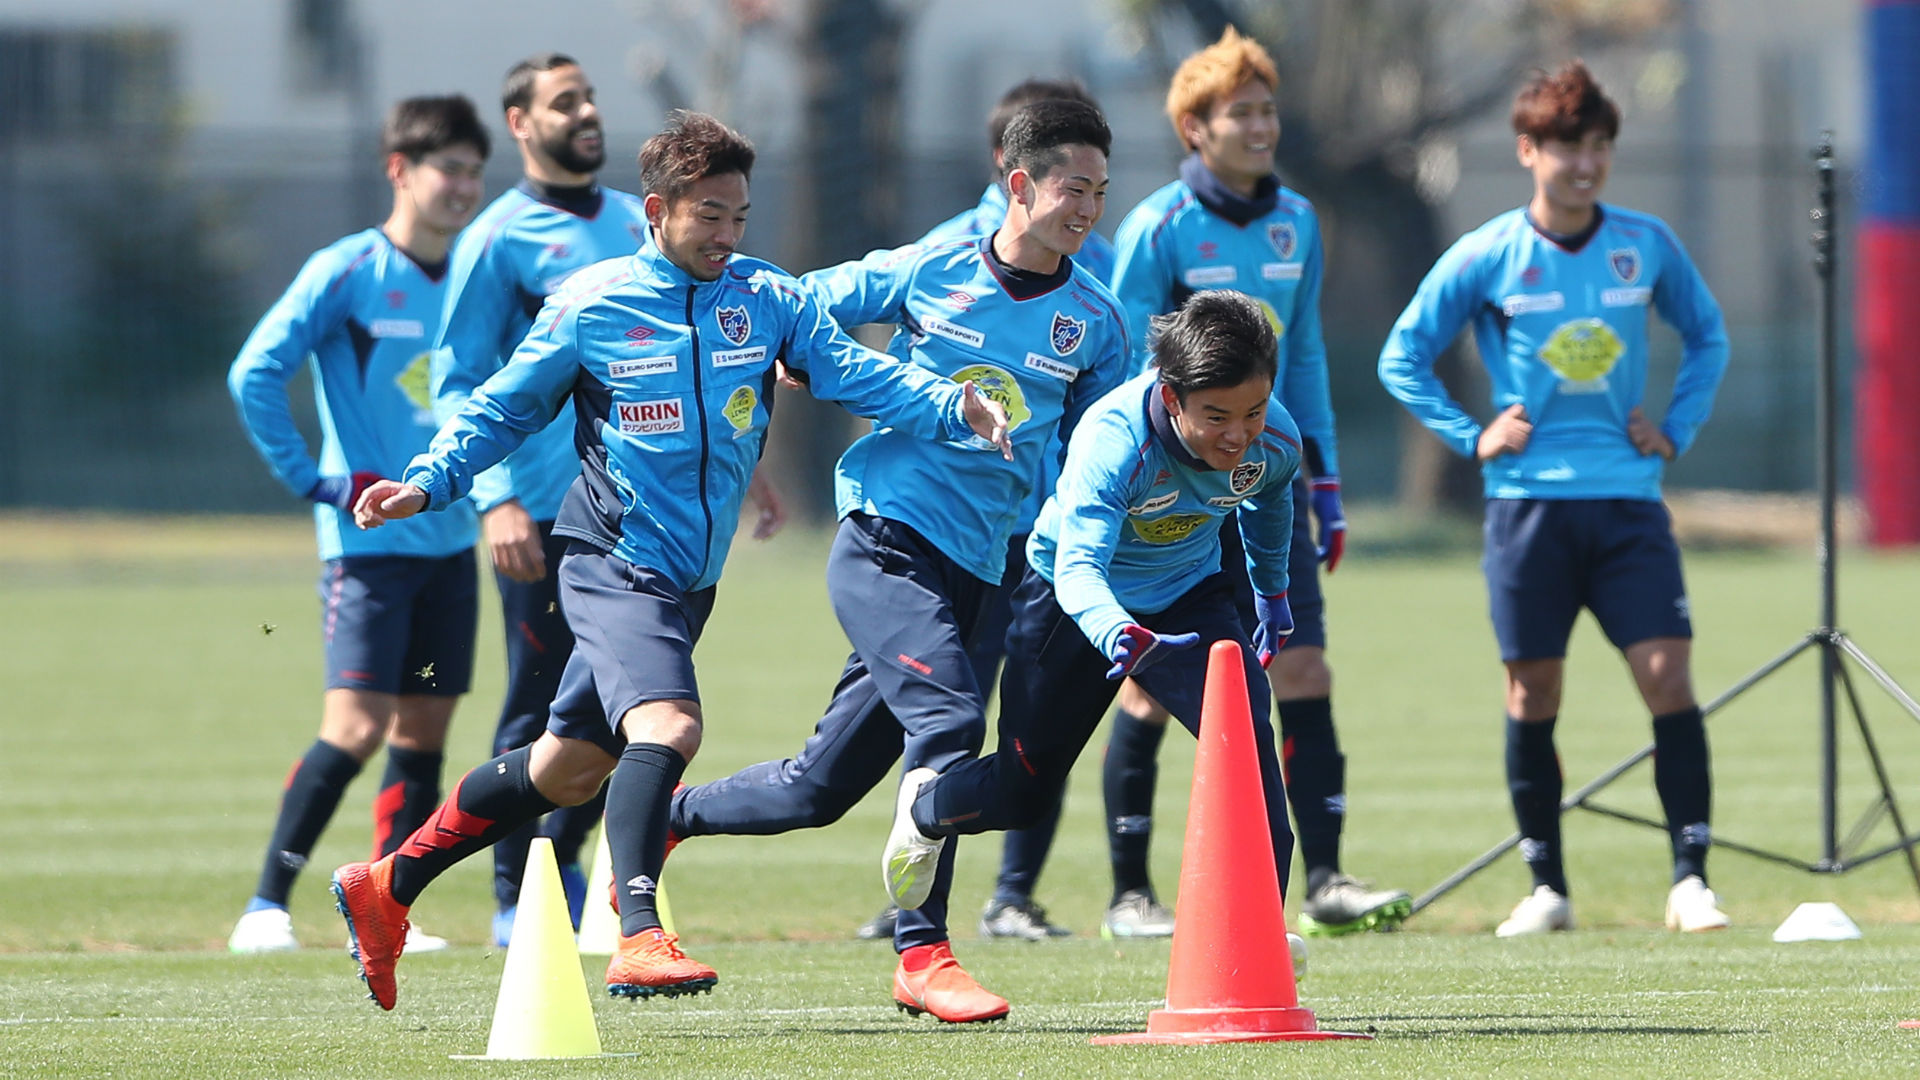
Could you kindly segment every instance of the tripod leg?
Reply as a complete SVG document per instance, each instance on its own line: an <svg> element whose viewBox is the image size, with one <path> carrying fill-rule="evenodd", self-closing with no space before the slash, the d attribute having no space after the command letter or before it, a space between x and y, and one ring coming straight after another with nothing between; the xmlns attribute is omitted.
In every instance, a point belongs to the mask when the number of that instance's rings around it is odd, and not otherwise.
<svg viewBox="0 0 1920 1080"><path fill-rule="evenodd" d="M1920 893L1920 858L1916 857L1904 819L1894 795L1891 782L1884 761L1869 727L1852 679L1843 666L1837 670L1857 727L1880 789L1882 804L1890 815L1901 841L1900 845L1915 883L1916 891ZM1849 650L1848 655L1856 655L1859 650ZM1843 636L1839 641L1846 643Z"/></svg>

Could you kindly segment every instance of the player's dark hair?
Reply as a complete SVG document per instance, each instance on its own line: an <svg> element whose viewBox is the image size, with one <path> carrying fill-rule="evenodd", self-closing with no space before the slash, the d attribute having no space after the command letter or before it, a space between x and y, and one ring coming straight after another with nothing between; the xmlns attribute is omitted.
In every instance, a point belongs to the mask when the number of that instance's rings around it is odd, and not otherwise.
<svg viewBox="0 0 1920 1080"><path fill-rule="evenodd" d="M666 127L644 143L639 153L642 194L659 194L670 203L684 194L692 184L707 177L736 172L749 179L756 155L752 142L708 114L677 109L669 115Z"/></svg>
<svg viewBox="0 0 1920 1080"><path fill-rule="evenodd" d="M1548 140L1579 142L1587 133L1597 131L1611 139L1617 138L1620 122L1620 112L1616 104L1607 97L1583 62L1576 59L1552 73L1537 68L1515 98L1511 118L1513 130L1537 143Z"/></svg>
<svg viewBox="0 0 1920 1080"><path fill-rule="evenodd" d="M1083 101L1053 98L1031 103L1016 111L1007 126L1003 139L1004 169L1007 173L1023 168L1037 179L1045 176L1051 169L1065 161L1069 145L1087 145L1099 150L1103 156L1110 156L1111 132L1099 109Z"/></svg>
<svg viewBox="0 0 1920 1080"><path fill-rule="evenodd" d="M1010 88L999 100L989 115L987 123L990 148L997 151L1004 147L1006 129L1013 116L1022 108L1037 101L1048 100L1069 100L1081 102L1097 109L1098 103L1078 80L1030 78Z"/></svg>
<svg viewBox="0 0 1920 1080"><path fill-rule="evenodd" d="M475 148L483 160L490 154L490 138L472 102L462 94L441 96L423 96L404 99L393 106L385 119L382 134L382 155L400 153L413 162L418 162L427 154L458 144L468 144Z"/></svg>
<svg viewBox="0 0 1920 1080"><path fill-rule="evenodd" d="M1259 303L1242 293L1230 290L1205 290L1194 294L1177 311L1151 318L1151 349L1162 380L1183 403L1192 391L1239 386L1253 378L1264 378L1270 385L1277 375L1277 344L1273 327Z"/></svg>
<svg viewBox="0 0 1920 1080"><path fill-rule="evenodd" d="M577 61L569 55L551 51L536 54L519 61L507 73L503 82L502 95L502 112L514 108L527 109L531 104L534 85L537 74L563 67L579 66Z"/></svg>

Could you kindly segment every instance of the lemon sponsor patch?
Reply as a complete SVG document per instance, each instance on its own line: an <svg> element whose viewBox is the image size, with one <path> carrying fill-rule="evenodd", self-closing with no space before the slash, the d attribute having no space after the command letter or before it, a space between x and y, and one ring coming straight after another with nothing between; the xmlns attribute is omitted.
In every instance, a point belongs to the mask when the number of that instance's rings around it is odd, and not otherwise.
<svg viewBox="0 0 1920 1080"><path fill-rule="evenodd" d="M1000 367L989 364L975 364L960 368L950 378L957 383L973 382L980 393L1001 405L1008 417L1008 432L1014 430L1032 416L1024 397L1024 392L1016 377Z"/></svg>
<svg viewBox="0 0 1920 1080"><path fill-rule="evenodd" d="M1129 519L1135 534L1142 540L1151 544L1173 544L1185 539L1213 518L1208 514L1174 514L1158 518L1133 517Z"/></svg>
<svg viewBox="0 0 1920 1080"><path fill-rule="evenodd" d="M723 415L735 429L736 438L749 432L752 426L758 399L754 389L748 386L741 386L734 391L723 409Z"/></svg>
<svg viewBox="0 0 1920 1080"><path fill-rule="evenodd" d="M395 377L395 384L402 394L415 408L417 422L433 424L431 390L430 353L420 352Z"/></svg>
<svg viewBox="0 0 1920 1080"><path fill-rule="evenodd" d="M1577 383L1592 383L1602 379L1612 370L1625 350L1624 343L1615 331L1601 319L1589 317L1566 321L1555 329L1539 352L1540 358L1566 381Z"/></svg>

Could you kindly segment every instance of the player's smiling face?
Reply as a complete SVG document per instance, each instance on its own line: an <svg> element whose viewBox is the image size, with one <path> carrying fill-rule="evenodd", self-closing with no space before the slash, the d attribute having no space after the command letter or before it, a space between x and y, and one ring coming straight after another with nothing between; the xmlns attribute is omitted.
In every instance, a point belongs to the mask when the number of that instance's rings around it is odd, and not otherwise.
<svg viewBox="0 0 1920 1080"><path fill-rule="evenodd" d="M737 171L701 178L671 202L658 193L647 194L643 205L658 246L670 261L699 281L712 281L721 277L745 230L749 207L747 178Z"/></svg>
<svg viewBox="0 0 1920 1080"><path fill-rule="evenodd" d="M1161 393L1176 430L1188 449L1214 470L1230 470L1243 460L1247 451L1258 439L1263 429L1272 383L1266 379L1257 377L1232 387L1216 387L1189 391L1183 403L1168 386L1161 385Z"/></svg>
<svg viewBox="0 0 1920 1080"><path fill-rule="evenodd" d="M1037 178L1021 169L1009 177L1010 192L1026 207L1028 216L1027 236L1055 254L1070 256L1078 252L1104 212L1108 180L1108 159L1097 147L1074 143L1063 148L1064 159Z"/></svg>
<svg viewBox="0 0 1920 1080"><path fill-rule="evenodd" d="M520 116L525 131L508 116L516 137L525 140L536 157L542 157L575 177L595 174L605 162L604 138L593 86L579 66L566 65L535 74L530 104Z"/></svg>
<svg viewBox="0 0 1920 1080"><path fill-rule="evenodd" d="M429 153L418 162L407 162L402 165L405 186L413 200L418 222L444 236L451 236L467 225L477 212L484 190L483 179L484 159L476 147L461 142Z"/></svg>
<svg viewBox="0 0 1920 1080"><path fill-rule="evenodd" d="M1226 184L1243 193L1250 193L1259 180L1273 173L1280 123L1273 91L1254 78L1211 106L1205 118L1191 113L1182 118L1181 129L1190 147L1199 153L1203 164Z"/></svg>
<svg viewBox="0 0 1920 1080"><path fill-rule="evenodd" d="M1613 140L1602 131L1593 130L1574 140L1551 138L1536 140L1526 134L1518 137L1517 152L1520 163L1532 173L1535 186L1534 209L1547 211L1544 216L1558 220L1537 220L1536 224L1553 231L1575 231L1588 221L1609 173L1613 151ZM1575 225L1574 230L1560 227L1570 222Z"/></svg>

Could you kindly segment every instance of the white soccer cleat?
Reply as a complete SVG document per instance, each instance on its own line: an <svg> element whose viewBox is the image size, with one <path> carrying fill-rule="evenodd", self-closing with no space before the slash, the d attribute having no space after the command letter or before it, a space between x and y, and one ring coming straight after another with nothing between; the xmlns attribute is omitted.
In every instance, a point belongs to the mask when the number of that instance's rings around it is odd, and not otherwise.
<svg viewBox="0 0 1920 1080"><path fill-rule="evenodd" d="M1289 950L1293 976L1296 983L1306 974L1307 962L1307 945L1302 936L1289 931L1286 935Z"/></svg>
<svg viewBox="0 0 1920 1080"><path fill-rule="evenodd" d="M294 936L289 913L283 908L262 908L242 915L230 935L228 946L231 953L242 954L294 951L299 949L299 944Z"/></svg>
<svg viewBox="0 0 1920 1080"><path fill-rule="evenodd" d="M927 838L912 819L912 805L922 786L939 775L935 770L923 767L911 770L902 779L896 805L896 817L883 854L882 866L884 883L891 898L899 908L912 910L924 903L931 891L945 838Z"/></svg>
<svg viewBox="0 0 1920 1080"><path fill-rule="evenodd" d="M1665 922L1668 929L1683 932L1699 932L1723 929L1729 926L1731 920L1719 907L1718 897L1698 875L1688 875L1673 886L1669 893L1666 906Z"/></svg>
<svg viewBox="0 0 1920 1080"><path fill-rule="evenodd" d="M1570 930L1574 927L1570 900L1547 885L1540 885L1514 908L1510 916L1496 928L1496 937L1504 938Z"/></svg>
<svg viewBox="0 0 1920 1080"><path fill-rule="evenodd" d="M450 947L447 939L424 932L417 926L410 923L407 930L403 954L411 954L442 951Z"/></svg>

